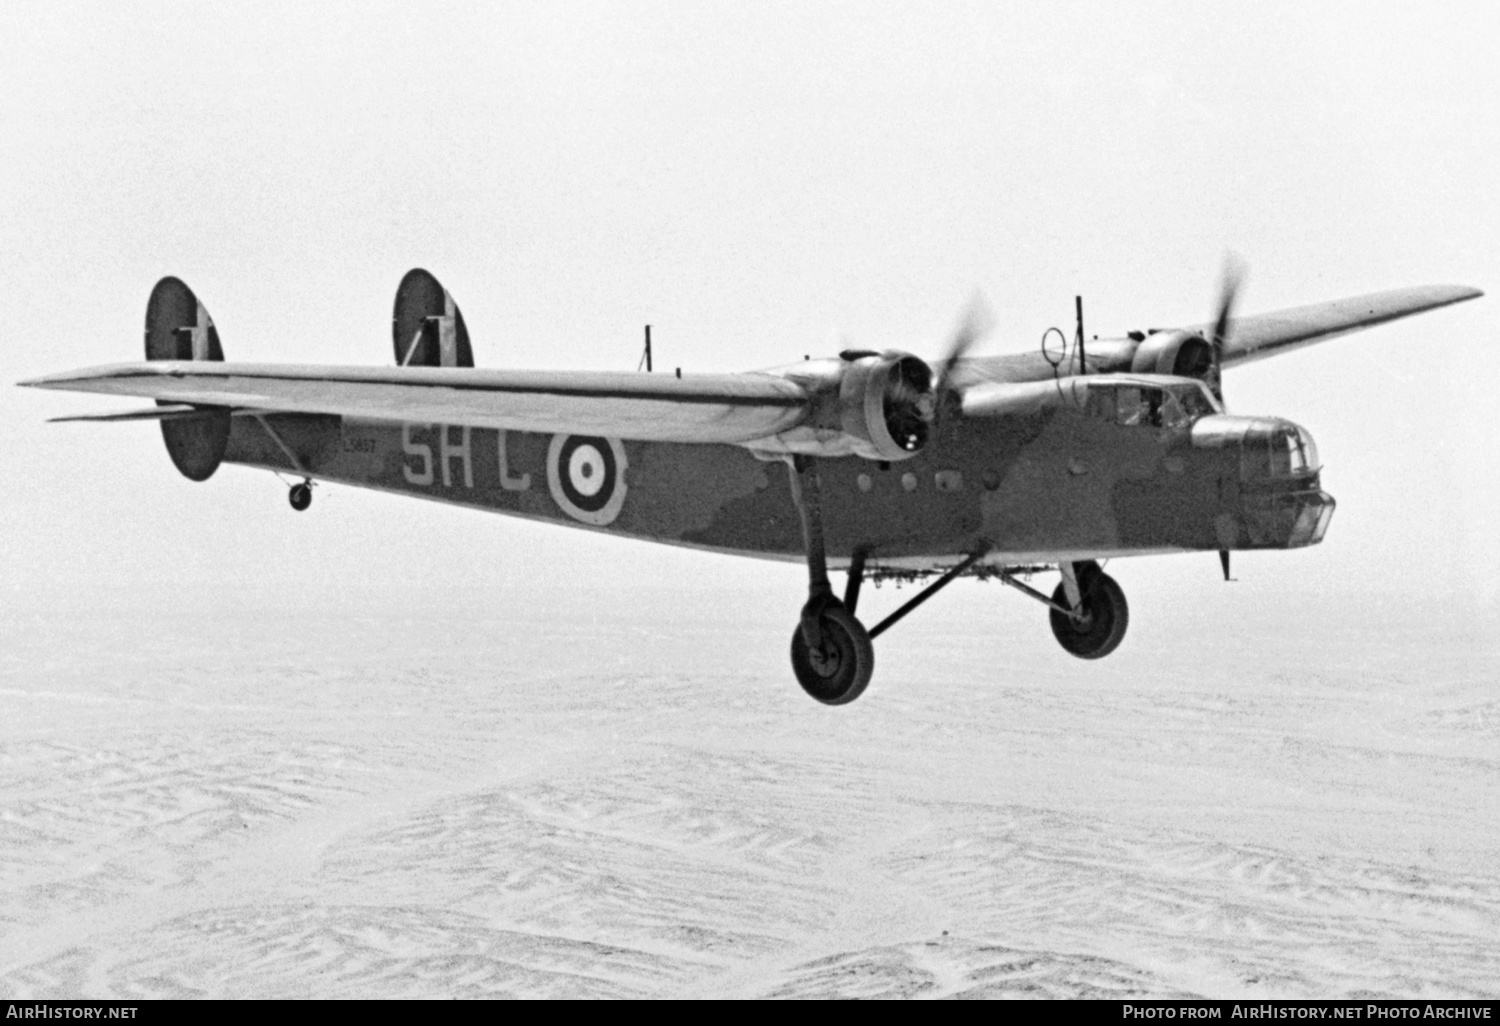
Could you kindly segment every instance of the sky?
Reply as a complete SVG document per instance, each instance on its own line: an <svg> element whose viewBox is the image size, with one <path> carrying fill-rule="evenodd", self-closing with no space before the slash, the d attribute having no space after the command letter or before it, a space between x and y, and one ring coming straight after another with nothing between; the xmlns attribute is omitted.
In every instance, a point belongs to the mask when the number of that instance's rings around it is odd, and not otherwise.
<svg viewBox="0 0 1500 1026"><path fill-rule="evenodd" d="M144 300L162 274L182 276L214 315L229 360L388 364L395 284L412 265L434 271L462 306L481 366L633 370L644 324L652 324L658 367L722 372L771 366L853 343L936 356L969 295L982 290L998 321L981 353L1029 350L1051 324L1071 332L1074 294L1082 294L1090 334L1208 320L1227 251L1249 264L1240 310L1251 313L1403 286L1448 283L1486 288L1491 297L1229 372L1225 387L1231 412L1288 416L1313 432L1338 509L1321 547L1238 557L1239 584L1225 596L1212 555L1117 563L1138 615L1167 621L1188 606L1287 608L1286 631L1377 610L1476 625L1500 624L1500 435L1494 426L1500 235L1494 168L1500 149L1500 7L1490 4L889 3L73 4L19 0L0 6L0 285L5 381L139 357ZM274 476L229 466L204 485L177 476L152 425L45 425L47 417L120 408L118 399L2 388L0 599L17 614L113 608L235 610L526 602L575 616L590 606L709 595L727 607L784 609L789 631L805 585L799 568L672 550L327 485L307 514L293 514ZM1015 606L1025 600L959 588L945 602Z"/></svg>

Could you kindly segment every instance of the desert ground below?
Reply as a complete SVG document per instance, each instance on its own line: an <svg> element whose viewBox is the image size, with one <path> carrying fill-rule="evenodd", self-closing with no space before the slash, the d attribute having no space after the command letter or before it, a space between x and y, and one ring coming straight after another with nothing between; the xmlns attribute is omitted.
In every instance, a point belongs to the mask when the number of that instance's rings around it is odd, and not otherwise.
<svg viewBox="0 0 1500 1026"><path fill-rule="evenodd" d="M1071 660L1052 643L1040 608L997 586L962 581L879 641L876 681L854 706L824 709L798 691L785 660L797 599L795 569L776 568L765 594L621 585L595 603L545 582L504 602L287 608L251 598L192 609L5 610L0 683L0 992L16 997L493 997L666 996L1129 997L1493 997L1500 993L1500 658L1489 630L1398 603L1375 604L1342 628L1321 620L1317 601L1244 602L1210 578L1169 617L1139 605L1124 647L1098 664ZM865 593L871 610L895 605L885 588Z"/></svg>

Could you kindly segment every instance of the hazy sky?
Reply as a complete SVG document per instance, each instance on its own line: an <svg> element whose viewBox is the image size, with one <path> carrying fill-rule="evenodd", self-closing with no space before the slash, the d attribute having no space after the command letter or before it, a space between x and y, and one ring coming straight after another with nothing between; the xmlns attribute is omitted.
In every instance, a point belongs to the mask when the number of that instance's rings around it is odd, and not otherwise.
<svg viewBox="0 0 1500 1026"><path fill-rule="evenodd" d="M183 276L213 313L229 359L388 364L391 299L403 271L419 264L438 274L463 307L482 366L634 369L644 322L653 323L660 367L747 370L838 347L837 337L935 355L968 294L981 287L999 316L988 351L1028 349L1084 295L1091 334L1206 320L1227 248L1250 263L1244 313L1414 284L1475 284L1492 297L1232 372L1225 383L1232 412L1286 415L1312 430L1339 508L1321 548L1242 557L1238 600L1245 605L1371 595L1492 623L1500 594L1497 312L1500 308L1498 5L1490 4L687 4L66 4L12 1L0 6L0 288L5 380L140 357L145 296L161 274ZM114 605L398 603L538 590L555 603L613 601L630 588L716 587L724 603L780 601L790 627L801 600L801 571L664 549L328 485L307 514L293 514L275 477L230 466L201 486L177 476L152 425L43 425L45 417L129 406L128 402L3 387L2 599L18 610ZM1212 555L1120 563L1137 615L1157 615L1219 587Z"/></svg>

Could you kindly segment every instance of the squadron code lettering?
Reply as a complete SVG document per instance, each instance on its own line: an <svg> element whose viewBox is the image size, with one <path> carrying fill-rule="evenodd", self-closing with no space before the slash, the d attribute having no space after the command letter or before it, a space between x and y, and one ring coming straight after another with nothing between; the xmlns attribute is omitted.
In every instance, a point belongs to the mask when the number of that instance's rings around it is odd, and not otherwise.
<svg viewBox="0 0 1500 1026"><path fill-rule="evenodd" d="M1423 1019L1491 1019L1491 1007L1424 1005L1395 1006L1381 1005L1303 1006L1264 1003L1260 1004L1234 1004L1230 1010L1229 1018L1260 1019ZM1224 1017L1222 1007L1168 1006L1139 1006L1124 1004L1123 1011L1124 1018L1185 1019L1220 1019Z"/></svg>
<svg viewBox="0 0 1500 1026"><path fill-rule="evenodd" d="M119 1019L132 1019L136 1017L137 1006L119 1006L103 1007L69 1006L58 1007L44 1004L26 1005L8 1004L5 1018L43 1019L96 1019L100 1018Z"/></svg>

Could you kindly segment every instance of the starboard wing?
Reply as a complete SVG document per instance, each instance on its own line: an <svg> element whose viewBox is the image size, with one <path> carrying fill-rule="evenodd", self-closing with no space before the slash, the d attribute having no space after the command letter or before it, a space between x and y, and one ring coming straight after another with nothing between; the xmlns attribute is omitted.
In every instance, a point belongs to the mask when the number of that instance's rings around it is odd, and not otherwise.
<svg viewBox="0 0 1500 1026"><path fill-rule="evenodd" d="M634 440L739 444L793 428L808 416L811 401L803 387L785 378L763 373L668 376L633 373L505 371L459 367L347 367L162 360L111 365L46 376L21 383L32 387L139 397L188 406L322 414L551 433L594 434Z"/></svg>

